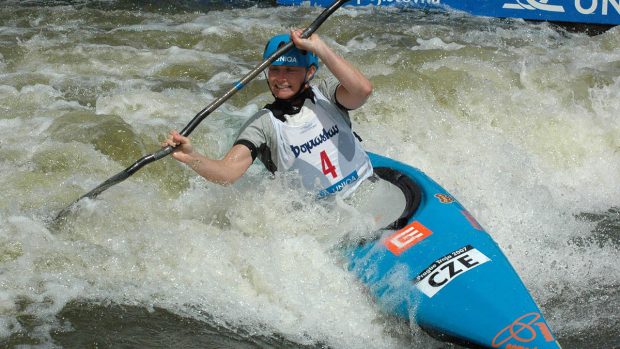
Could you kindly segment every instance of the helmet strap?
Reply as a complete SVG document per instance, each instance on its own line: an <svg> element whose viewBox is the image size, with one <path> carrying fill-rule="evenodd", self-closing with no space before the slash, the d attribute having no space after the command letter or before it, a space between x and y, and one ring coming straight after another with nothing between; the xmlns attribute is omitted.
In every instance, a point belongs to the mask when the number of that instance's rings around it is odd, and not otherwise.
<svg viewBox="0 0 620 349"><path fill-rule="evenodd" d="M317 70L315 66L315 70L310 77L310 78L307 77L308 73L310 70L310 68L306 68L305 78L304 80L304 84L308 83L315 77ZM312 65L311 66L312 68Z"/></svg>

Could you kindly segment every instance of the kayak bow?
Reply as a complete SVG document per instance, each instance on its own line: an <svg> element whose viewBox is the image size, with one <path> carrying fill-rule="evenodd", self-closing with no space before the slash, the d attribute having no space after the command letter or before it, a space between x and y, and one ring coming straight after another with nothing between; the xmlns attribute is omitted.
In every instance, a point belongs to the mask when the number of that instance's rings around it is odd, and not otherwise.
<svg viewBox="0 0 620 349"><path fill-rule="evenodd" d="M379 177L393 183L406 192L408 204L403 217L394 227L398 230L386 230L380 238L352 247L348 254L350 267L370 290L379 305L388 312L415 322L427 332L439 339L474 347L514 349L556 349L560 347L538 307L518 275L497 244L464 207L443 188L418 169L376 154L368 153Z"/></svg>

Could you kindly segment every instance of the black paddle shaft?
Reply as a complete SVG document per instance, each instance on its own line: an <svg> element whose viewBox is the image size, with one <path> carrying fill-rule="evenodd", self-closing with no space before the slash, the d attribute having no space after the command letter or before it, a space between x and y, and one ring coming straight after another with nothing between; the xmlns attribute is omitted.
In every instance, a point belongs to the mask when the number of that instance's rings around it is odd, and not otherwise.
<svg viewBox="0 0 620 349"><path fill-rule="evenodd" d="M198 113L183 129L180 134L186 137L190 135L195 128L209 115L241 89L283 54L293 48L294 44L292 41L280 48L265 60L248 73L223 95L215 100L205 108ZM83 198L94 198L109 188L125 180L146 165L167 156L174 151L174 147L170 146L166 146L157 152L144 156L126 169L111 177L101 184L89 192L77 199L59 213L55 219L56 220L65 216L70 212L73 206ZM327 8L302 32L302 37L307 38L311 36L331 14L349 0L336 0L332 5Z"/></svg>

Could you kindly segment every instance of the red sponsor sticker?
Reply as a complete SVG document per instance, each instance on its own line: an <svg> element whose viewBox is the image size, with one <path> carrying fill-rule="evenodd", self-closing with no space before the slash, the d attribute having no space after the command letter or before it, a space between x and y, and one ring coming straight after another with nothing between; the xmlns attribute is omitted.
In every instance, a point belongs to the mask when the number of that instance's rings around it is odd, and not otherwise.
<svg viewBox="0 0 620 349"><path fill-rule="evenodd" d="M544 340L547 342L553 341L554 337L539 313L533 312L521 316L515 320L496 334L492 341L492 348L498 348L505 344L507 349L519 348L528 349L535 349L527 346L528 343L536 339L539 334L543 336ZM513 344L515 342L518 344Z"/></svg>
<svg viewBox="0 0 620 349"><path fill-rule="evenodd" d="M402 229L389 236L384 242L387 249L395 255L398 256L411 247L432 234L432 231L427 228L418 221L414 221Z"/></svg>

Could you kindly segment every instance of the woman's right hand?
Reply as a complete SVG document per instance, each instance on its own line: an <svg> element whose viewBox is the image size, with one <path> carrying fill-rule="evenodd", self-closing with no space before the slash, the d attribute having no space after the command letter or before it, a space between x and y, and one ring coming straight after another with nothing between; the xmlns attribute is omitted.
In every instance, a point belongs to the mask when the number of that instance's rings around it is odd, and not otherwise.
<svg viewBox="0 0 620 349"><path fill-rule="evenodd" d="M175 130L172 130L169 134L167 138L162 144L163 148L170 146L174 147L174 151L171 155L177 160L184 163L189 163L193 158L194 153L193 148L190 141L188 137L185 137Z"/></svg>

